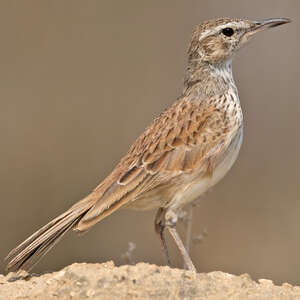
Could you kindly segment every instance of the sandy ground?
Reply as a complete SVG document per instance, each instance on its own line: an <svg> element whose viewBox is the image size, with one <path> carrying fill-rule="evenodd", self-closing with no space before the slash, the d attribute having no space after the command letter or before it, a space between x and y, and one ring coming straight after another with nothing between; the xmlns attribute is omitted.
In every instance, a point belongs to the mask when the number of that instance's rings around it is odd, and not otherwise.
<svg viewBox="0 0 300 300"><path fill-rule="evenodd" d="M113 261L101 264L73 264L57 272L32 277L26 280L13 280L13 273L6 276L0 275L0 300L27 299L58 299L110 299L206 299L300 299L300 287L294 287L288 284L276 286L269 280L262 279L257 282L253 281L248 274L237 276L219 272L193 274L188 271L140 263L134 266L127 265L115 268Z"/></svg>

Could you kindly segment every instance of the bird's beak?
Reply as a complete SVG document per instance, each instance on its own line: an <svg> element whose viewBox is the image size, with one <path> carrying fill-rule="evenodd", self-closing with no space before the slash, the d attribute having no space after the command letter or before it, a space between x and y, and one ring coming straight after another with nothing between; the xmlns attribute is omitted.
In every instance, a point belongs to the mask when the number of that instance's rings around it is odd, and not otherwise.
<svg viewBox="0 0 300 300"><path fill-rule="evenodd" d="M261 21L254 21L250 27L245 33L243 37L243 40L246 41L255 34L264 30L267 29L279 26L291 22L291 19L285 18L272 18L268 19L265 19Z"/></svg>
<svg viewBox="0 0 300 300"><path fill-rule="evenodd" d="M270 28L276 27L280 25L281 25L292 22L291 21L291 20L287 18L269 18L271 19L267 19L260 21L258 21L254 22L254 26L249 30L254 33Z"/></svg>

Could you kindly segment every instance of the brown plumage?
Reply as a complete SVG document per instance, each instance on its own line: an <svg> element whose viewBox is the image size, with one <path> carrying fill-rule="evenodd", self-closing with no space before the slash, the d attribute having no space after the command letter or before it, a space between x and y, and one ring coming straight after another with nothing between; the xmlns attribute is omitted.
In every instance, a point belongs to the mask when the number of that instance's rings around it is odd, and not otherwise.
<svg viewBox="0 0 300 300"><path fill-rule="evenodd" d="M238 154L242 139L242 128L243 118L236 87L232 78L231 63L232 56L255 32L289 22L289 19L271 19L260 22L253 22L246 20L223 18L204 22L195 29L188 52L188 63L183 92L180 98L157 118L152 123L136 141L110 175L102 182L85 198L74 205L64 213L47 224L10 252L6 259L8 260L7 270L29 270L71 229L82 233L102 219L121 207L142 210L158 208L158 212L155 222L156 231L160 234L165 252L169 261L164 235L165 226L175 240L189 269L196 271L175 229L178 209L194 200L223 177L233 164Z"/></svg>

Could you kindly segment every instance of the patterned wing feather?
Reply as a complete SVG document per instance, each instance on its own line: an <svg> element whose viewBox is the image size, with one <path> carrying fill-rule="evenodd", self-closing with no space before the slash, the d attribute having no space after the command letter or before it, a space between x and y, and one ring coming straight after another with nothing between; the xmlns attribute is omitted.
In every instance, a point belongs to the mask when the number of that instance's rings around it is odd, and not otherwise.
<svg viewBox="0 0 300 300"><path fill-rule="evenodd" d="M214 105L206 106L191 101L178 100L167 110L160 115L146 130L136 141L122 160L109 177L98 187L94 191L95 194L101 194L97 198L99 199L95 204L86 214L77 225L77 230L81 231L86 230L91 226L120 207L142 196L142 194L159 186L184 173L191 173L200 168L202 163L215 154L214 152L221 148L217 146L224 143L224 137L227 133L226 128L226 117Z"/></svg>

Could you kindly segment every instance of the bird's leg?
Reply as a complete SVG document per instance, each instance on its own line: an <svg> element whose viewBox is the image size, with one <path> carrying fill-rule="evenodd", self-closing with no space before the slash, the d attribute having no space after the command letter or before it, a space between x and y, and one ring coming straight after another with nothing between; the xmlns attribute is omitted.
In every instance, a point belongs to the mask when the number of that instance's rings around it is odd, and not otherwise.
<svg viewBox="0 0 300 300"><path fill-rule="evenodd" d="M168 210L165 214L165 226L166 226L177 245L180 251L183 258L184 262L188 269L189 270L196 273L196 269L187 251L186 250L182 241L176 230L176 226L177 220L178 218L176 213L172 210Z"/></svg>
<svg viewBox="0 0 300 300"><path fill-rule="evenodd" d="M171 263L169 255L165 237L165 211L163 208L159 208L156 215L155 220L155 232L160 235L159 236L161 241L163 251L167 260L167 264L171 267Z"/></svg>
<svg viewBox="0 0 300 300"><path fill-rule="evenodd" d="M188 208L187 217L186 235L185 246L186 250L189 255L190 252L191 243L192 235L192 226L193 208L193 204L190 204ZM187 269L187 266L185 262L184 263L184 269Z"/></svg>

